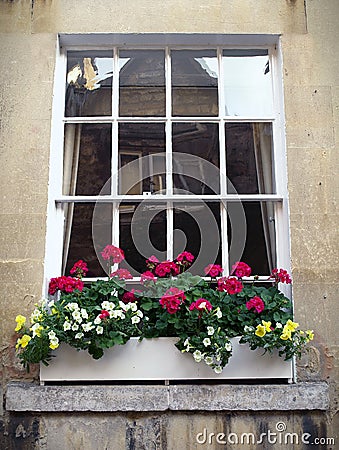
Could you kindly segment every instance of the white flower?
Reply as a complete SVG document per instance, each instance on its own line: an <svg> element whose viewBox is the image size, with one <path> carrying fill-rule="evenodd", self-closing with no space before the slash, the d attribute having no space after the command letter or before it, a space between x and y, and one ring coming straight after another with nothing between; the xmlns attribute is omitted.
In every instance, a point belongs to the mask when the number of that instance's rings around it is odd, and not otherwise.
<svg viewBox="0 0 339 450"><path fill-rule="evenodd" d="M58 339L56 337L56 336L55 332L52 330L50 332L49 330L48 336L50 340Z"/></svg>
<svg viewBox="0 0 339 450"><path fill-rule="evenodd" d="M128 303L127 304L121 301L119 301L119 304L120 308L124 311L128 311L126 310L130 309L130 307Z"/></svg>
<svg viewBox="0 0 339 450"><path fill-rule="evenodd" d="M185 342L184 340L184 346L186 347L190 345L189 338L186 338Z"/></svg>
<svg viewBox="0 0 339 450"><path fill-rule="evenodd" d="M244 332L251 332L255 329L253 327L246 325L244 328Z"/></svg>
<svg viewBox="0 0 339 450"><path fill-rule="evenodd" d="M55 304L54 300L52 300L48 303L48 307L50 308L55 305Z"/></svg>
<svg viewBox="0 0 339 450"><path fill-rule="evenodd" d="M113 302L105 301L101 304L102 309L109 311L114 309L115 308L115 304Z"/></svg>
<svg viewBox="0 0 339 450"><path fill-rule="evenodd" d="M217 353L215 356L216 361L219 362L221 360L221 356L220 353Z"/></svg>
<svg viewBox="0 0 339 450"><path fill-rule="evenodd" d="M75 322L72 326L72 331L77 331L79 329L79 325L76 323Z"/></svg>
<svg viewBox="0 0 339 450"><path fill-rule="evenodd" d="M210 345L211 345L211 340L209 338L205 338L203 341L204 346L206 347Z"/></svg>
<svg viewBox="0 0 339 450"><path fill-rule="evenodd" d="M42 327L39 322L35 323L30 329L33 333L33 337L37 336L40 337L40 333L42 329Z"/></svg>
<svg viewBox="0 0 339 450"><path fill-rule="evenodd" d="M196 362L201 362L202 358L202 355L200 351L198 350L197 350L193 353L193 357Z"/></svg>
<svg viewBox="0 0 339 450"><path fill-rule="evenodd" d="M229 342L225 344L225 347L226 351L230 352L232 349L232 347L231 342L230 344Z"/></svg>
<svg viewBox="0 0 339 450"><path fill-rule="evenodd" d="M212 365L213 363L213 358L209 356L206 356L204 359L204 360L207 365Z"/></svg>
<svg viewBox="0 0 339 450"><path fill-rule="evenodd" d="M103 327L101 326L97 326L96 329L96 333L99 334L103 334Z"/></svg>
<svg viewBox="0 0 339 450"><path fill-rule="evenodd" d="M220 309L220 307L217 307L215 311L216 313L217 318L221 319L220 318L222 317L222 313Z"/></svg>
<svg viewBox="0 0 339 450"><path fill-rule="evenodd" d="M71 328L71 323L69 321L65 321L63 325L64 332L65 331L70 330Z"/></svg>
<svg viewBox="0 0 339 450"><path fill-rule="evenodd" d="M136 314L138 317L143 318L143 315L142 311L138 310L137 309Z"/></svg>
<svg viewBox="0 0 339 450"><path fill-rule="evenodd" d="M75 335L75 339L80 339L85 335L81 332L80 332Z"/></svg>
<svg viewBox="0 0 339 450"><path fill-rule="evenodd" d="M87 322L89 323L82 324L82 327L85 332L91 331L94 327L95 328L92 324L92 322Z"/></svg>
<svg viewBox="0 0 339 450"><path fill-rule="evenodd" d="M77 309L72 312L72 316L74 320L78 321L80 323L82 322L82 318L81 315L80 310Z"/></svg>
<svg viewBox="0 0 339 450"><path fill-rule="evenodd" d="M97 325L99 325L101 322L101 317L100 319L99 314L94 320L94 324Z"/></svg>
<svg viewBox="0 0 339 450"><path fill-rule="evenodd" d="M276 328L282 328L283 327L281 323L277 322L276 324Z"/></svg>
<svg viewBox="0 0 339 450"><path fill-rule="evenodd" d="M135 303L130 303L130 308L133 312L137 311L137 304Z"/></svg>
<svg viewBox="0 0 339 450"><path fill-rule="evenodd" d="M214 368L214 372L217 374L220 374L222 371L223 370L221 366L217 366Z"/></svg>
<svg viewBox="0 0 339 450"><path fill-rule="evenodd" d="M41 315L41 311L40 313L39 309L35 309L32 313L30 317L31 322L32 324L36 322L40 322L38 321L40 320L42 316Z"/></svg>
<svg viewBox="0 0 339 450"><path fill-rule="evenodd" d="M131 319L132 324L136 324L140 322L141 318L140 320L140 317L136 316L133 316Z"/></svg>
<svg viewBox="0 0 339 450"><path fill-rule="evenodd" d="M75 302L71 302L73 303L68 303L65 308L69 310L70 311L74 311L79 309L79 305Z"/></svg>
<svg viewBox="0 0 339 450"><path fill-rule="evenodd" d="M111 292L111 296L114 297L118 297L118 291L115 289Z"/></svg>
<svg viewBox="0 0 339 450"><path fill-rule="evenodd" d="M214 334L215 331L213 327L212 326L208 326L207 329L208 336L209 334L210 336Z"/></svg>
<svg viewBox="0 0 339 450"><path fill-rule="evenodd" d="M83 319L88 319L88 314L86 310L87 309L82 308L80 312L81 312L81 315Z"/></svg>

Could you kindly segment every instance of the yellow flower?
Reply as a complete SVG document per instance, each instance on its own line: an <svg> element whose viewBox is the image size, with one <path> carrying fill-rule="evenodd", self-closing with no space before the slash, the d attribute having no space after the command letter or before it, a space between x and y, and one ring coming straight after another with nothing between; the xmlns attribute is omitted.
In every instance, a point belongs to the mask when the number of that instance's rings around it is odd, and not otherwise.
<svg viewBox="0 0 339 450"><path fill-rule="evenodd" d="M24 325L26 321L26 317L21 315L17 315L19 316L16 316L15 320L17 323L17 327L16 325L15 331L19 331Z"/></svg>
<svg viewBox="0 0 339 450"><path fill-rule="evenodd" d="M272 331L271 328L271 323L270 321L266 322L267 321L262 320L262 323L265 328L266 333L267 332L271 332Z"/></svg>
<svg viewBox="0 0 339 450"><path fill-rule="evenodd" d="M35 323L30 329L33 333L33 337L36 336L41 337L41 332L43 329L43 328L39 323Z"/></svg>
<svg viewBox="0 0 339 450"><path fill-rule="evenodd" d="M294 322L289 319L286 324L284 328L286 327L286 329L292 332L293 332L299 327L299 323Z"/></svg>
<svg viewBox="0 0 339 450"><path fill-rule="evenodd" d="M51 311L53 315L58 314L58 310L54 307L52 307Z"/></svg>
<svg viewBox="0 0 339 450"><path fill-rule="evenodd" d="M307 337L308 341L309 341L313 340L314 336L314 334L313 330L306 330Z"/></svg>
<svg viewBox="0 0 339 450"><path fill-rule="evenodd" d="M32 338L28 335L26 334L17 340L16 349L18 349L21 344L22 349L23 348L25 348L28 344L31 339Z"/></svg>
<svg viewBox="0 0 339 450"><path fill-rule="evenodd" d="M286 340L291 338L291 337L290 333L289 335L284 333L279 337L283 340Z"/></svg>
<svg viewBox="0 0 339 450"><path fill-rule="evenodd" d="M256 329L255 334L256 335L260 337L263 337L266 333L266 331L265 326L261 325L257 325Z"/></svg>
<svg viewBox="0 0 339 450"><path fill-rule="evenodd" d="M49 347L53 350L57 348L58 348L59 344L59 342L57 341L51 341Z"/></svg>

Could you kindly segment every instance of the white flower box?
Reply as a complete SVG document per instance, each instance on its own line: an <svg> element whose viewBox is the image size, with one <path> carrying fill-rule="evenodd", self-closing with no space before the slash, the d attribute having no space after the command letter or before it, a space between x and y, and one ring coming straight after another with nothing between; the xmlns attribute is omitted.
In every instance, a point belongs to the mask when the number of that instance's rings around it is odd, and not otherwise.
<svg viewBox="0 0 339 450"><path fill-rule="evenodd" d="M293 361L285 361L276 354L263 353L263 349L250 350L247 344L239 344L239 338L232 338L233 352L232 356L221 374L217 374L203 362L197 363L193 359L192 354L180 352L175 346L176 338L164 338L146 339L139 342L137 338L132 338L124 345L119 345L106 350L103 357L95 361L86 351L79 351L63 343L54 353L56 357L51 360L49 366L40 365L40 382L72 381L87 381L99 382L103 381L182 380L216 380L281 379L292 382L293 376Z"/></svg>

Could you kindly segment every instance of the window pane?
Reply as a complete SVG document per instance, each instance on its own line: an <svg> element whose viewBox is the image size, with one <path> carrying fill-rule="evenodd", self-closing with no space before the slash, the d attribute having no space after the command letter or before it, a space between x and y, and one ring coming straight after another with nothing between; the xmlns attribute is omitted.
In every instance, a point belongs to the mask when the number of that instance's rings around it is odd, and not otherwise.
<svg viewBox="0 0 339 450"><path fill-rule="evenodd" d="M89 270L87 277L105 276L107 275L97 257L106 245L112 242L112 205L108 204L71 204L66 205L65 218L65 244L64 248L65 274L68 275L70 270L75 262L81 259L85 261L88 265Z"/></svg>
<svg viewBox="0 0 339 450"><path fill-rule="evenodd" d="M179 193L205 194L218 194L220 190L219 157L219 147L218 124L210 123L175 123L173 126L173 177L174 193L181 194Z"/></svg>
<svg viewBox="0 0 339 450"><path fill-rule="evenodd" d="M165 150L165 127L163 123L120 123L119 128L119 194L140 195L147 192L152 194L161 193L166 189L166 173Z"/></svg>
<svg viewBox="0 0 339 450"><path fill-rule="evenodd" d="M246 235L240 237L245 239L241 246L237 245L237 248L243 248L243 254L238 254L234 253L230 255L229 263L231 268L235 262L240 260L246 262L252 269L252 275L267 275L271 273L272 268L276 267L276 238L274 220L274 206L272 202L243 202L242 205L244 211L246 224ZM228 227L229 251L232 243L232 239L239 241L239 231L240 227L237 221L232 214L232 205L228 205Z"/></svg>
<svg viewBox="0 0 339 450"><path fill-rule="evenodd" d="M65 115L69 117L80 116L104 116L112 114L112 88L113 66L113 58L112 51L76 51L68 52L67 57L66 99L65 104Z"/></svg>
<svg viewBox="0 0 339 450"><path fill-rule="evenodd" d="M174 206L174 246L173 253L175 257L183 251L190 251L195 257L194 263L189 271L195 274L204 275L204 268L209 264L215 263L221 265L221 244L220 205L216 203L195 202L197 203L176 203Z"/></svg>
<svg viewBox="0 0 339 450"><path fill-rule="evenodd" d="M64 151L64 168L63 195L98 195L105 186L105 193L109 195L109 184L104 186L111 176L111 157L112 135L110 124L67 124L65 128Z"/></svg>
<svg viewBox="0 0 339 450"><path fill-rule="evenodd" d="M166 260L167 251L166 226L167 228L166 211L166 204L151 204L148 202L140 203L121 203L119 209L120 239L120 247L124 250L126 259L120 266L127 268L135 276L140 276L140 273L146 271L145 260L152 255L156 256L160 260Z"/></svg>
<svg viewBox="0 0 339 450"><path fill-rule="evenodd" d="M225 115L230 116L237 116L260 117L271 116L273 113L272 90L272 82L268 54L267 50L224 50L223 55L223 73L224 77L223 84L225 100Z"/></svg>
<svg viewBox="0 0 339 450"><path fill-rule="evenodd" d="M243 194L274 193L273 177L272 172L272 127L271 123L225 123L226 156L228 185L228 192Z"/></svg>
<svg viewBox="0 0 339 450"><path fill-rule="evenodd" d="M190 51L184 50L172 51L172 112L174 116L218 116L218 72L216 52L208 50Z"/></svg>
<svg viewBox="0 0 339 450"><path fill-rule="evenodd" d="M119 55L120 79L120 91L119 98L120 102L119 109L121 116L165 116L165 74L164 51L121 51Z"/></svg>

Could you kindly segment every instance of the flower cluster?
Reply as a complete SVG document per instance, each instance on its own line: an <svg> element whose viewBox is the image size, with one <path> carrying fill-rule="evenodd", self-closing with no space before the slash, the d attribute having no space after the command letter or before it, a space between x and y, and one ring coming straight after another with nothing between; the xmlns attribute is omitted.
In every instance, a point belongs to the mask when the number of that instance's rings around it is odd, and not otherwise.
<svg viewBox="0 0 339 450"><path fill-rule="evenodd" d="M172 261L159 261L154 255L146 260L146 271L140 276L140 289L128 289L127 284L132 277L128 269L112 267L124 260L124 251L112 245L107 245L101 254L109 266L109 278L84 284L81 278L87 274L87 264L81 260L75 263L70 272L72 276L63 276L51 279L48 287L49 299L36 306L31 315L29 324L24 316L17 315L15 331L19 334L16 344L16 350L23 364L28 368L30 363L42 362L46 364L62 341L78 349L86 350L95 358L100 358L106 348L125 343L132 337L153 338L164 336L177 337L176 347L184 354L190 354L197 363L203 362L220 374L232 355L231 338L238 336L253 349L260 347L267 351L278 350L280 355L290 359L294 355L300 356L305 346L313 337L313 332L299 330L297 322L293 322L291 301L278 289L278 283L290 283L291 279L284 269L274 269L263 286L256 283L256 276L251 276L252 270L246 263L239 261L232 265L231 276L222 276L223 268L216 264L208 264L204 270L205 277L191 274L188 270L194 260L194 256L185 250Z"/></svg>

